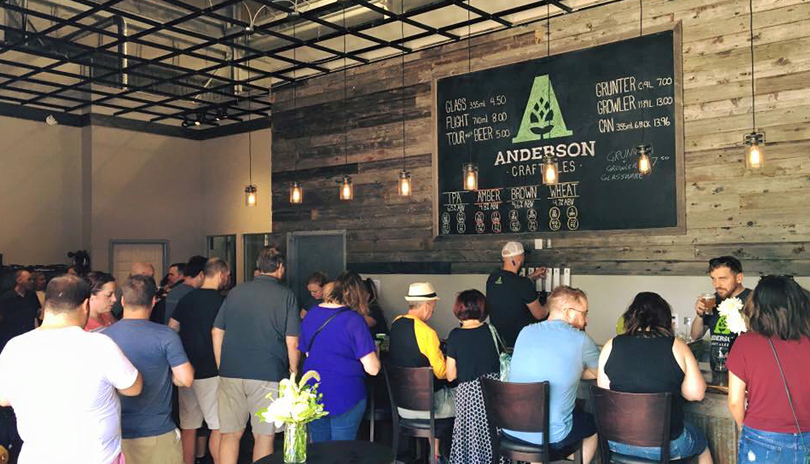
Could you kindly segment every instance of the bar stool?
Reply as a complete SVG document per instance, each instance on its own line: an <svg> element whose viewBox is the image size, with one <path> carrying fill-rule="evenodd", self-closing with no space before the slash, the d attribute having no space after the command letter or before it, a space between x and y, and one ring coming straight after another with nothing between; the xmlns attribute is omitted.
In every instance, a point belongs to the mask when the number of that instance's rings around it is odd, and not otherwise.
<svg viewBox="0 0 810 464"><path fill-rule="evenodd" d="M670 461L669 456L670 436L671 393L630 393L611 391L591 384L591 391L594 404L594 415L599 441L601 463L634 464L680 462L687 460ZM661 449L661 459L657 461L611 452L608 446L608 440L629 445L648 447L657 447Z"/></svg>
<svg viewBox="0 0 810 464"><path fill-rule="evenodd" d="M404 368L386 364L383 368L387 384L391 404L393 427L393 435L392 446L395 457L398 450L400 432L412 437L429 439L430 463L436 464L435 438L448 430L452 430L454 419L434 419L434 376L432 368ZM411 410L429 412L429 419L405 419L400 417L398 407Z"/></svg>
<svg viewBox="0 0 810 464"><path fill-rule="evenodd" d="M550 385L548 381L533 383L518 383L502 382L494 379L482 378L482 387L492 443L493 455L493 462L498 462L500 455L515 461L540 462L547 463L563 459L574 453L574 463L582 464L582 445L581 441L565 449L559 450L551 450L547 438L542 445L529 444L514 440L502 433L498 433L496 429L506 429L524 432L544 433L544 437L548 437L549 423L549 397Z"/></svg>

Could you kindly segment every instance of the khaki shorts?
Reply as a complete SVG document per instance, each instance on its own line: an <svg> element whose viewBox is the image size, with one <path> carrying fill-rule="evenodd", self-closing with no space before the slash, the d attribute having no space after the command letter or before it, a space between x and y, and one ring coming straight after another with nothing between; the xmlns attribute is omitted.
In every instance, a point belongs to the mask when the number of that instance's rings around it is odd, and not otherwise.
<svg viewBox="0 0 810 464"><path fill-rule="evenodd" d="M456 416L455 405L455 389L446 387L434 392L434 419L439 419L452 418ZM416 411L403 408L398 408L399 415L405 419L429 419L430 415L429 411Z"/></svg>
<svg viewBox="0 0 810 464"><path fill-rule="evenodd" d="M219 376L205 379L195 379L190 387L180 387L178 390L180 413L180 428L184 430L192 430L200 428L204 420L210 430L219 430L218 405Z"/></svg>
<svg viewBox="0 0 810 464"><path fill-rule="evenodd" d="M272 400L266 397L271 393L273 398L278 398L278 382L220 377L218 399L219 424L221 433L231 433L243 431L249 418L254 435L272 435L283 430L277 431L273 423L264 423L256 412L269 406Z"/></svg>
<svg viewBox="0 0 810 464"><path fill-rule="evenodd" d="M127 464L183 464L182 450L179 431L176 429L165 434L157 436L122 440L122 450Z"/></svg>

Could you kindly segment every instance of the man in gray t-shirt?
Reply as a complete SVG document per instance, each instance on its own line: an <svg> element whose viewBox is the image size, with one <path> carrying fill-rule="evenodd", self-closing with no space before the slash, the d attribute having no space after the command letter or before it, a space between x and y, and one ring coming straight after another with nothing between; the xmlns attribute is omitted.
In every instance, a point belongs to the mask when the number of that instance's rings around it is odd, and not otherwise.
<svg viewBox="0 0 810 464"><path fill-rule="evenodd" d="M219 311L212 331L214 352L220 376L218 407L221 434L220 455L221 462L236 462L239 451L239 443L249 417L254 435L253 462L273 453L274 424L262 423L255 412L268 406L272 400L265 398L269 393L277 393L279 381L298 369L299 306L292 290L280 282L285 272L284 257L274 248L264 248L259 254L256 264L261 274L252 281L244 283L231 290Z"/></svg>

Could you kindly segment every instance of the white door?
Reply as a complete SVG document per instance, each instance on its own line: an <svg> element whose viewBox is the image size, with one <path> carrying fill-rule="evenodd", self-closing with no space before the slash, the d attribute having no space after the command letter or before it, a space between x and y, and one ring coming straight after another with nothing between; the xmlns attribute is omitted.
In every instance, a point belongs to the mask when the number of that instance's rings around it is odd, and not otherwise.
<svg viewBox="0 0 810 464"><path fill-rule="evenodd" d="M112 248L112 273L118 282L123 282L129 277L130 269L134 263L149 263L154 266L157 280L163 277L164 268L165 243L157 242L159 243L113 243Z"/></svg>

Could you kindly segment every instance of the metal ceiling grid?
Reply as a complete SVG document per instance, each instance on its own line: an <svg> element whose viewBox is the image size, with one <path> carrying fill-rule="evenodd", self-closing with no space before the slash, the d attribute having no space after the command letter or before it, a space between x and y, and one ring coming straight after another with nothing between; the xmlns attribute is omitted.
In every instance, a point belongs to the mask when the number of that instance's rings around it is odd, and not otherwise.
<svg viewBox="0 0 810 464"><path fill-rule="evenodd" d="M0 30L0 100L18 105L71 114L98 113L156 123L199 127L229 124L257 117L266 118L271 115L270 90L276 88L350 67L449 42L465 40L468 34L458 32L477 25L477 34L516 26L508 17L533 10L535 20L545 16L546 6L553 7L555 14L572 12L572 7L556 0L333 0L0 0L3 15ZM404 37L385 32L400 29L407 32ZM335 46L345 37L350 47Z"/></svg>

